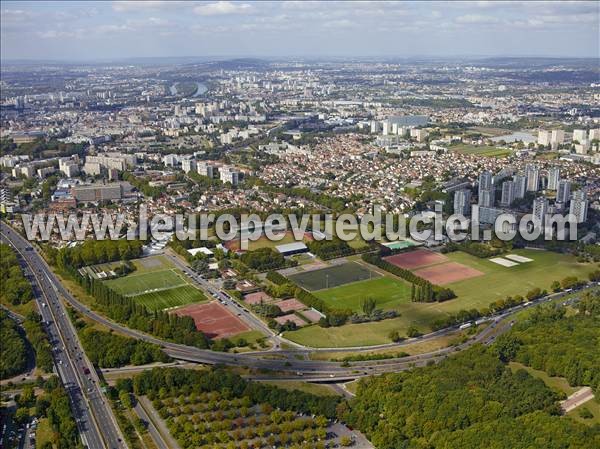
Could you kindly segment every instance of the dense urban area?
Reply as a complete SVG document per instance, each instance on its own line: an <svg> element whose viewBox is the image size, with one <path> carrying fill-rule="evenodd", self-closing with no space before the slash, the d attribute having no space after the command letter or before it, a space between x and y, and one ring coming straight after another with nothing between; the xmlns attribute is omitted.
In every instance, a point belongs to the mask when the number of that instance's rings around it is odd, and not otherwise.
<svg viewBox="0 0 600 449"><path fill-rule="evenodd" d="M330 448L334 447L430 449L455 448L589 449L600 446L600 71L597 59L520 58L338 59L194 59L178 62L157 58L139 63L3 63L1 75L0 298L2 397L0 447L54 449ZM302 231L262 227L258 238L248 239L242 226L230 229L234 238L224 239L209 222L205 238L180 239L168 228L156 239L154 217L211 213L214 217L277 214L366 217L376 208L392 216L394 227L421 217L420 230L432 228L435 214L466 216L466 230L478 225L486 236L455 241L444 232L441 238L343 239L315 226ZM25 216L73 214L81 219L86 213L124 217L127 224L114 239L63 240L58 231L28 240ZM529 230L544 230L550 237L501 239L524 217L531 217ZM549 217L568 217L577 239L560 239ZM136 227L142 205L149 219L147 229ZM511 217L500 230L494 225L499 216ZM370 225L388 230L389 222Z"/></svg>

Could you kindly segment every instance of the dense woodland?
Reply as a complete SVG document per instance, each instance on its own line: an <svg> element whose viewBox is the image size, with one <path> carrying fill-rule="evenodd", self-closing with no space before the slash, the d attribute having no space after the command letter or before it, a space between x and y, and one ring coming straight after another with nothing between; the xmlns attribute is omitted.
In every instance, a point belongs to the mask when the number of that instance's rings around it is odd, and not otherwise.
<svg viewBox="0 0 600 449"><path fill-rule="evenodd" d="M2 287L0 290L0 295L9 303L15 305L27 303L33 296L31 285L24 276L15 253L9 245L0 242L0 283Z"/></svg>
<svg viewBox="0 0 600 449"><path fill-rule="evenodd" d="M80 334L81 341L90 360L96 365L101 368L108 368L121 367L127 365L142 365L155 362L168 362L170 359L158 346L142 341L120 336L112 333L95 330L91 328L86 328Z"/></svg>
<svg viewBox="0 0 600 449"><path fill-rule="evenodd" d="M154 362L166 362L171 360L157 345L146 342L104 331L98 330L87 324L75 310L68 308L69 314L77 330L85 351L92 363L101 368L108 368L121 367L127 365L141 365Z"/></svg>
<svg viewBox="0 0 600 449"><path fill-rule="evenodd" d="M69 398L66 391L61 384L58 377L54 376L45 382L44 387L44 393L38 397L35 403L35 414L39 417L47 417L49 421L52 431L52 442L48 442L42 449L49 449L52 447L60 449L82 449L83 447L80 440L75 419L71 410Z"/></svg>
<svg viewBox="0 0 600 449"><path fill-rule="evenodd" d="M6 311L0 309L0 340L2 343L2 357L0 357L0 379L4 379L12 377L25 371L27 367L27 343L23 334L19 329L18 324L9 317Z"/></svg>
<svg viewBox="0 0 600 449"><path fill-rule="evenodd" d="M252 251L248 251L242 254L240 257L241 262L245 264L248 268L259 271L273 270L285 267L288 263L282 254L271 248L265 247Z"/></svg>
<svg viewBox="0 0 600 449"><path fill-rule="evenodd" d="M498 344L503 346L503 357L546 372L551 376L565 377L571 386L589 385L596 393L600 393L600 296L588 293L578 306L579 313L575 315L565 316L565 308L550 306L536 308L530 319L516 325L510 335L501 339Z"/></svg>
<svg viewBox="0 0 600 449"><path fill-rule="evenodd" d="M511 371L505 363L512 359L554 375L566 376L571 385L590 385L598 391L598 367L600 363L598 345L600 334L600 296L586 295L575 315L566 317L564 308L549 306L538 307L527 320L515 326L511 332L491 347L475 346L439 364L362 380L359 385L356 398L340 407L341 417L351 425L365 432L377 448L438 449L487 448L508 449L586 449L600 446L600 426L589 427L562 416L557 402L561 396L548 388L541 380L532 377L525 370Z"/></svg>
<svg viewBox="0 0 600 449"><path fill-rule="evenodd" d="M338 238L335 238L331 240L315 240L308 242L307 246L312 253L317 255L320 259L325 260L342 257L354 254L355 250L348 245L348 243Z"/></svg>

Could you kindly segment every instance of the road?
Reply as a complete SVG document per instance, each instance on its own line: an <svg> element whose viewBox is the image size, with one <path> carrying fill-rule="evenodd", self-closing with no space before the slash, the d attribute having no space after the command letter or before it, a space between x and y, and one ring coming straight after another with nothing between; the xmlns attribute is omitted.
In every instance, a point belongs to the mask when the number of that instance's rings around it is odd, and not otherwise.
<svg viewBox="0 0 600 449"><path fill-rule="evenodd" d="M313 350L290 350L275 352L271 351L237 354L217 352L164 341L139 331L120 325L93 311L76 300L60 283L36 249L24 252L23 247L29 247L29 243L13 230L9 235L11 242L21 248L26 258L38 273L43 273L50 281L44 283L43 288L51 291L54 287L71 306L91 319L109 328L134 338L160 345L167 354L177 360L213 365L218 364L233 366L242 366L262 370L265 376L269 376L268 371L277 371L281 375L280 379L299 379L315 382L333 382L338 383L367 375L398 371L439 361L457 351L464 349L477 343L490 344L500 334L508 330L513 323L502 322L516 312L548 300L559 298L569 293L558 293L507 310L490 318L486 328L460 345L431 352L412 356L374 361L361 361L344 364L337 362L308 360L292 355L306 355ZM456 326L431 334L408 341L417 342L457 330ZM2 221L0 231L5 234L9 227ZM360 347L356 351L372 350L372 347ZM390 344L385 347L401 347L403 344ZM274 354L281 355L281 358L273 358ZM225 301L227 297L217 296ZM335 350L348 350L347 347ZM209 285L211 292L215 288ZM186 272L191 270L186 266ZM227 307L242 307L231 305Z"/></svg>
<svg viewBox="0 0 600 449"><path fill-rule="evenodd" d="M163 253L168 258L206 293L216 299L228 308L235 315L239 317L248 324L251 328L260 330L268 336L273 343L274 349L278 349L281 343L281 338L268 327L263 321L256 317L247 309L227 294L213 286L210 282L197 273L169 250Z"/></svg>
<svg viewBox="0 0 600 449"><path fill-rule="evenodd" d="M24 239L2 223L0 229L0 237L14 247L20 256L25 275L33 286L35 297L52 349L52 353L59 377L68 393L73 411L82 440L89 449L116 449L127 448L120 430L111 409L101 390L99 379L93 366L86 356L73 326L60 299L56 280L53 274L49 274L47 267L41 262L41 258Z"/></svg>
<svg viewBox="0 0 600 449"><path fill-rule="evenodd" d="M564 412L567 413L588 401L594 398L594 394L590 387L583 387L574 393L565 400L561 402L561 407Z"/></svg>

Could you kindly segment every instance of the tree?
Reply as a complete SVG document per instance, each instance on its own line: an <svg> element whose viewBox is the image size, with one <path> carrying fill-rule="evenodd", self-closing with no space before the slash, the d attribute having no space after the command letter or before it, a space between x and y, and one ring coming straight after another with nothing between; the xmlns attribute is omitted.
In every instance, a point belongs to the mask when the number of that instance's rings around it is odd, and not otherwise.
<svg viewBox="0 0 600 449"><path fill-rule="evenodd" d="M352 440L349 436L345 435L342 435L340 439L340 445L343 447L348 447L352 445Z"/></svg>
<svg viewBox="0 0 600 449"><path fill-rule="evenodd" d="M388 336L390 339L392 341L396 343L396 342L400 342L402 339L398 331L396 330L394 330L390 332Z"/></svg>
<svg viewBox="0 0 600 449"><path fill-rule="evenodd" d="M376 307L376 302L372 297L368 297L363 300L361 304L361 308L363 312L366 316L371 316L374 311Z"/></svg>
<svg viewBox="0 0 600 449"><path fill-rule="evenodd" d="M421 333L416 327L411 325L407 330L407 335L409 338L413 338L417 337L421 335Z"/></svg>
<svg viewBox="0 0 600 449"><path fill-rule="evenodd" d="M551 287L550 287L553 292L559 292L561 289L561 285L559 281L556 280L552 282Z"/></svg>

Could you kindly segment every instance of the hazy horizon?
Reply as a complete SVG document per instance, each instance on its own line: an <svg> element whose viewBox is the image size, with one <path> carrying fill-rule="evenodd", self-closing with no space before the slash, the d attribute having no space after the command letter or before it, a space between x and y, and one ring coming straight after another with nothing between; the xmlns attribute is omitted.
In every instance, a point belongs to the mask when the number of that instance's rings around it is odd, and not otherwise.
<svg viewBox="0 0 600 449"><path fill-rule="evenodd" d="M2 5L1 42L2 60L84 62L146 58L254 58L269 59L292 58L383 58L453 58L522 57L596 58L600 56L599 30L600 4L596 2L258 2L247 1L179 2L152 1L144 2L24 2L4 1Z"/></svg>

